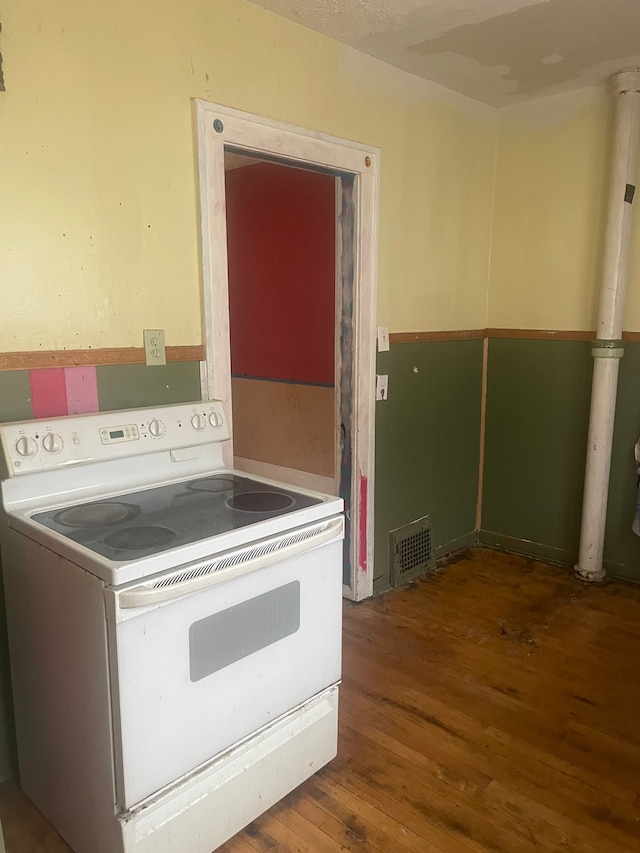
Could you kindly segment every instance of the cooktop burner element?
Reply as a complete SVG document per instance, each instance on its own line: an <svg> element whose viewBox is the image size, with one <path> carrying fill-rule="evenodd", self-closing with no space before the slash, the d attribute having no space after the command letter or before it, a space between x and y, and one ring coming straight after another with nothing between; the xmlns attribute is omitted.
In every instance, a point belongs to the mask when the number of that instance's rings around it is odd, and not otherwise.
<svg viewBox="0 0 640 853"><path fill-rule="evenodd" d="M115 502L99 502L67 508L57 513L55 517L56 522L63 525L74 527L94 527L98 525L115 525L134 519L139 513L139 508L130 504Z"/></svg>
<svg viewBox="0 0 640 853"><path fill-rule="evenodd" d="M227 472L118 495L119 496L33 514L33 520L114 562L145 557L205 539L321 503L323 499Z"/></svg>
<svg viewBox="0 0 640 853"><path fill-rule="evenodd" d="M175 531L159 526L131 526L109 533L104 538L104 542L109 546L121 550L132 550L139 551L166 545L172 542L176 537Z"/></svg>
<svg viewBox="0 0 640 853"><path fill-rule="evenodd" d="M295 498L290 495L276 492L258 491L251 491L238 493L233 495L225 502L230 508L244 512L261 513L268 512L281 511L290 508L295 502Z"/></svg>

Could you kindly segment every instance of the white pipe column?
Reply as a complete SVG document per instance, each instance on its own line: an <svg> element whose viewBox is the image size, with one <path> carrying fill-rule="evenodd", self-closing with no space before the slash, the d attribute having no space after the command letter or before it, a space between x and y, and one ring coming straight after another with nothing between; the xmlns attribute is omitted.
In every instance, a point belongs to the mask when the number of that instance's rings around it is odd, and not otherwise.
<svg viewBox="0 0 640 853"><path fill-rule="evenodd" d="M596 338L592 346L594 364L579 556L574 572L585 581L602 582L606 574L603 565L604 540L618 378L619 361L625 352L621 338L628 263L630 235L638 156L638 143L640 128L640 69L636 68L616 74L611 81L615 99L613 148L600 299Z"/></svg>

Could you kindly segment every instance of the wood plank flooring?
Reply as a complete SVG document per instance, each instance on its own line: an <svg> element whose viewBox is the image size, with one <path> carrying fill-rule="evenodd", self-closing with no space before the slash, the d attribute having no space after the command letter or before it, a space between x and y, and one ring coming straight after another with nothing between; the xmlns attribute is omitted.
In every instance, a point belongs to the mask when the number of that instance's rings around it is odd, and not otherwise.
<svg viewBox="0 0 640 853"><path fill-rule="evenodd" d="M339 753L337 759L226 844L219 853L336 853L342 851L437 853L635 853L640 850L640 587L611 581L602 587L586 587L560 568L479 548L415 583L358 605L344 604L344 680L341 690ZM0 809L9 853L63 853L69 849L10 781L0 785Z"/></svg>

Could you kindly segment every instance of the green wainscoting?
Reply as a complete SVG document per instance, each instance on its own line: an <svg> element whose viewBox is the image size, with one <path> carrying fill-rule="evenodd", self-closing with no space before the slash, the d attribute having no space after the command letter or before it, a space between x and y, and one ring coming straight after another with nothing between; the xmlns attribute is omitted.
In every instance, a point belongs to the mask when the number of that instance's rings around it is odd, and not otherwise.
<svg viewBox="0 0 640 853"><path fill-rule="evenodd" d="M196 401L201 399L200 374L200 365L198 361L177 361L161 366L148 367L143 364L104 365L95 367L99 409L104 411ZM0 371L0 422L27 420L33 418L29 370Z"/></svg>
<svg viewBox="0 0 640 853"><path fill-rule="evenodd" d="M97 366L96 373L100 410L104 411L196 401L201 399L199 362L172 362L162 366L148 367L142 364Z"/></svg>
<svg viewBox="0 0 640 853"><path fill-rule="evenodd" d="M388 400L376 402L375 541L375 591L379 592L389 585L389 532L427 514L431 515L436 556L441 556L475 540L476 512L479 470L483 343L481 339L391 344L391 351L378 354L377 372L389 375Z"/></svg>
<svg viewBox="0 0 640 853"><path fill-rule="evenodd" d="M513 339L490 339L489 345L484 477L480 540L485 544L500 547L568 565L576 563L578 553L593 361L589 342ZM640 539L631 532L635 503L635 470L632 448L640 432L640 344L627 344L621 366L613 452L605 549L605 566L613 576L640 580Z"/></svg>
<svg viewBox="0 0 640 853"><path fill-rule="evenodd" d="M625 356L621 359L612 458L609 497L604 554L604 565L610 575L640 582L640 538L633 533L631 527L634 517L637 491L634 446L640 435L640 343L626 343Z"/></svg>
<svg viewBox="0 0 640 853"><path fill-rule="evenodd" d="M489 344L487 401L482 518L482 540L490 544L509 545L509 539L542 547L547 550L532 554L568 563L575 560L578 546L592 366L589 343L550 340L490 339Z"/></svg>
<svg viewBox="0 0 640 853"><path fill-rule="evenodd" d="M28 369L18 371L0 371L0 422L27 420L33 417L31 404L30 375Z"/></svg>

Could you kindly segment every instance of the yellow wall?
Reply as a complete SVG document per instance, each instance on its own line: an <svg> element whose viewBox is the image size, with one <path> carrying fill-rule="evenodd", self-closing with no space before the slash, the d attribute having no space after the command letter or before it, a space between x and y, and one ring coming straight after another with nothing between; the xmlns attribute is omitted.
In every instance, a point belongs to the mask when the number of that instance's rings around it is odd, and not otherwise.
<svg viewBox="0 0 640 853"><path fill-rule="evenodd" d="M611 137L612 97L604 87L545 99L500 111L497 175L488 315L488 327L575 330L595 330L606 214ZM636 210L624 329L640 330L640 219Z"/></svg>
<svg viewBox="0 0 640 853"><path fill-rule="evenodd" d="M198 97L382 148L379 319L394 331L479 327L485 322L496 112L396 70L240 0L187 0L178 7L164 0L104 3L97 0L32 0L4 4L1 42L7 91L0 94L0 293L0 351L142 345L142 328L164 328L169 345L195 344L201 340L197 186L191 98Z"/></svg>
<svg viewBox="0 0 640 853"><path fill-rule="evenodd" d="M604 90L589 90L496 111L406 74L240 0L185 0L178 15L166 0L102 3L93 0L32 1L5 5L1 38L7 91L0 94L0 351L67 348L140 346L143 327L164 327L168 345L186 345L201 342L200 277L196 167L191 99L198 97L374 146L382 149L378 319L394 332L495 327L594 329L600 271L610 138L611 99ZM635 216L625 329L640 329L640 216Z"/></svg>

